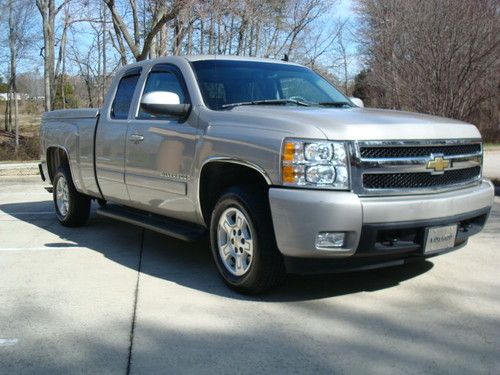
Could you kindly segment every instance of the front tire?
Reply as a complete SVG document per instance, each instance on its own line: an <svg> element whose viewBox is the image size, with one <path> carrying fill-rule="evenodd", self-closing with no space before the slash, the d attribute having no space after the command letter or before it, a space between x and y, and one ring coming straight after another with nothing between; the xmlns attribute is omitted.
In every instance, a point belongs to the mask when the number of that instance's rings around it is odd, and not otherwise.
<svg viewBox="0 0 500 375"><path fill-rule="evenodd" d="M277 248L266 194L260 188L235 187L226 191L219 199L212 212L210 227L210 240L213 257L220 275L225 283L234 290L247 294L256 294L264 292L281 282L285 277L285 269L282 256Z"/></svg>
<svg viewBox="0 0 500 375"><path fill-rule="evenodd" d="M69 169L67 166L61 166L54 178L53 183L53 197L57 218L62 225L70 227L75 227L85 225L89 217L91 204L91 198L78 192L73 183Z"/></svg>

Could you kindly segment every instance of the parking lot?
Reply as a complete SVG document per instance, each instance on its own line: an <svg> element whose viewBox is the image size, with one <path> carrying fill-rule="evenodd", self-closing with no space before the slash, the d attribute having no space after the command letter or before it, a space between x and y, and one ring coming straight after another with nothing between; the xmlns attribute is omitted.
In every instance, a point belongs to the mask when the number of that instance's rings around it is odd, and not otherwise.
<svg viewBox="0 0 500 375"><path fill-rule="evenodd" d="M0 374L129 373L361 373L498 373L500 366L500 197L496 197L488 225L481 234L471 239L467 247L422 263L395 268L346 274L308 277L291 276L284 285L263 296L246 298L227 289L217 275L206 243L185 243L93 214L87 227L75 229L62 227L56 220L51 199L38 177L1 177L0 182Z"/></svg>

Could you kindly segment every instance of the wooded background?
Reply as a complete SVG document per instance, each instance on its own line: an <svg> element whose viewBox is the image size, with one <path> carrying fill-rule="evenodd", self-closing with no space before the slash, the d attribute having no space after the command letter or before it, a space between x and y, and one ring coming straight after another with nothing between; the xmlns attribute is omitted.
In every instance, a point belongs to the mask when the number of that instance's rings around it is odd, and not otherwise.
<svg viewBox="0 0 500 375"><path fill-rule="evenodd" d="M127 63L167 55L204 54L255 56L280 59L287 55L290 60L304 64L324 75L348 95L360 97L367 106L399 109L435 114L471 122L479 126L486 141L500 143L500 2L496 0L353 0L350 4L344 0L205 0L0 0L0 108L3 112L0 137L0 159L36 159L38 152L37 137L39 118L43 111L65 108L100 106L114 72ZM342 13L347 3L354 11L348 16Z"/></svg>

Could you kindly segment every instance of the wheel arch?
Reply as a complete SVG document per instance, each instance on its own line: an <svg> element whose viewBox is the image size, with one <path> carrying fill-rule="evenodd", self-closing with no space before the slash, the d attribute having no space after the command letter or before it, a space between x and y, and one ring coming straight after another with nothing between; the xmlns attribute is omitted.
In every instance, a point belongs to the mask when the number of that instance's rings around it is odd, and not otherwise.
<svg viewBox="0 0 500 375"><path fill-rule="evenodd" d="M228 188L233 186L249 184L259 186L267 191L272 182L265 170L256 164L243 160L221 157L212 158L204 162L201 168L198 181L198 189L197 198L199 207L199 211L205 223L209 226L210 220L210 214L218 199L223 192Z"/></svg>
<svg viewBox="0 0 500 375"><path fill-rule="evenodd" d="M70 173L72 176L69 154L68 150L62 146L49 146L46 152L46 156L47 168L50 181L52 182L58 170L61 165L67 165L70 171Z"/></svg>

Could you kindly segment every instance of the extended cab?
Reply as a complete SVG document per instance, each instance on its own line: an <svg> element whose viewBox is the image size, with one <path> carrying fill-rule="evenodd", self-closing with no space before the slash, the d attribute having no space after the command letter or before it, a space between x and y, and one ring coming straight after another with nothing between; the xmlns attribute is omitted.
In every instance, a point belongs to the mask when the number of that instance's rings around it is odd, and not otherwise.
<svg viewBox="0 0 500 375"><path fill-rule="evenodd" d="M114 79L102 108L55 111L44 114L41 130L41 176L52 184L56 215L63 225L78 226L87 223L92 198L99 202L98 213L185 240L196 240L208 234L215 263L222 278L231 288L248 293L262 292L282 280L287 271L296 273L341 271L401 264L426 258L465 246L469 237L482 229L490 212L494 193L493 185L482 177L482 141L476 126L458 121L414 113L363 108L359 100L347 98L327 81L308 68L295 64L263 59L204 56L198 57L168 57L132 64L121 69Z"/></svg>

